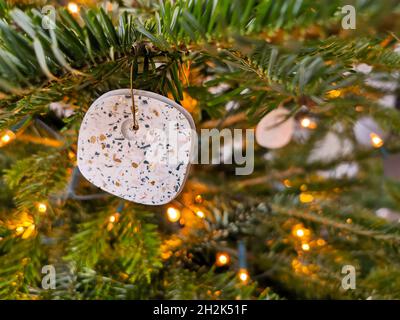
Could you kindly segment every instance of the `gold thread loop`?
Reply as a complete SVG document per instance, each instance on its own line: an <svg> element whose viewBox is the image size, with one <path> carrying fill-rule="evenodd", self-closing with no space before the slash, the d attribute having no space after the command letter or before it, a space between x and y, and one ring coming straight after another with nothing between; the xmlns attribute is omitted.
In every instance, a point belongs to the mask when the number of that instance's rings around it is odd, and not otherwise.
<svg viewBox="0 0 400 320"><path fill-rule="evenodd" d="M132 102L132 106L131 108L133 116L133 121L132 130L138 130L139 128L139 126L136 117L136 108L134 99L133 88L134 64L134 63L131 64L130 81L130 90Z"/></svg>

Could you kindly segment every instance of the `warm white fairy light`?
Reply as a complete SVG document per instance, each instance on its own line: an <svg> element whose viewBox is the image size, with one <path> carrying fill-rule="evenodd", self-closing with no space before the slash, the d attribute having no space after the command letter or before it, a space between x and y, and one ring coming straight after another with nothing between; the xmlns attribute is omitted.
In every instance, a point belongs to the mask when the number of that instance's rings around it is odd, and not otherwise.
<svg viewBox="0 0 400 320"><path fill-rule="evenodd" d="M201 195L199 194L195 196L195 202L199 204L201 204L203 201L203 199Z"/></svg>
<svg viewBox="0 0 400 320"><path fill-rule="evenodd" d="M373 147L378 148L382 147L384 143L381 137L375 133L370 133L370 137L371 143L373 146Z"/></svg>
<svg viewBox="0 0 400 320"><path fill-rule="evenodd" d="M302 229L298 229L296 232L296 236L299 237L303 237L304 235L304 230Z"/></svg>
<svg viewBox="0 0 400 320"><path fill-rule="evenodd" d="M306 128L309 127L310 123L311 125L311 120L308 118L303 118L301 121L301 125Z"/></svg>
<svg viewBox="0 0 400 320"><path fill-rule="evenodd" d="M75 14L79 12L79 8L77 4L73 2L69 2L68 5L68 10L73 14Z"/></svg>
<svg viewBox="0 0 400 320"><path fill-rule="evenodd" d="M316 123L311 119L307 117L305 117L301 119L300 123L302 127L310 129L315 129L316 127Z"/></svg>
<svg viewBox="0 0 400 320"><path fill-rule="evenodd" d="M45 203L38 203L37 206L38 211L42 213L45 213L47 211L47 207Z"/></svg>
<svg viewBox="0 0 400 320"><path fill-rule="evenodd" d="M205 213L203 211L199 210L196 212L196 215L200 218L204 218L205 217Z"/></svg>
<svg viewBox="0 0 400 320"><path fill-rule="evenodd" d="M216 260L216 265L219 266L224 266L230 263L230 258L229 254L224 252L219 252L221 253L217 253Z"/></svg>
<svg viewBox="0 0 400 320"><path fill-rule="evenodd" d="M239 279L244 283L248 283L247 282L249 279L249 275L247 270L245 269L240 269L238 275Z"/></svg>
<svg viewBox="0 0 400 320"><path fill-rule="evenodd" d="M5 145L12 141L16 136L14 132L10 130L7 130L1 135L0 140L0 147Z"/></svg>
<svg viewBox="0 0 400 320"><path fill-rule="evenodd" d="M169 207L167 210L167 216L169 221L172 222L176 222L180 219L181 215L180 211L177 209L173 207Z"/></svg>

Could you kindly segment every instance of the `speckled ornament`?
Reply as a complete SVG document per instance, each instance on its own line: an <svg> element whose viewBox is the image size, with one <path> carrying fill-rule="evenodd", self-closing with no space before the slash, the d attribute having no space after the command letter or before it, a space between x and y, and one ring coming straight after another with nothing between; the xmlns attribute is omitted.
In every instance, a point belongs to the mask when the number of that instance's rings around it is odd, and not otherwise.
<svg viewBox="0 0 400 320"><path fill-rule="evenodd" d="M258 144L266 148L274 149L282 147L289 143L292 137L294 129L294 121L293 117L289 117L290 113L288 110L282 107L280 107L265 115L258 124L256 128L256 140Z"/></svg>
<svg viewBox="0 0 400 320"><path fill-rule="evenodd" d="M114 195L133 202L150 205L161 205L169 202L175 198L181 191L188 175L193 154L195 125L191 115L182 107L166 97L150 92L139 90L134 90L135 105L137 109L136 116L139 127L138 131L132 129L133 122L131 92L128 88L109 92L103 95L94 102L86 113L80 129L78 143L78 167L85 178L98 187Z"/></svg>

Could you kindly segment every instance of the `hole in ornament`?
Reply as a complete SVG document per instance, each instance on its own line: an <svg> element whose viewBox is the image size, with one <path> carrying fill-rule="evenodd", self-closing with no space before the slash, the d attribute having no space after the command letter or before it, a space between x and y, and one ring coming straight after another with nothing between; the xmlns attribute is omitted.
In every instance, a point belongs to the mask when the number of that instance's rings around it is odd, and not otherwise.
<svg viewBox="0 0 400 320"><path fill-rule="evenodd" d="M121 130L122 134L126 139L131 140L135 139L137 137L136 134L139 128L137 128L135 129L133 120L129 119L127 119L122 123Z"/></svg>

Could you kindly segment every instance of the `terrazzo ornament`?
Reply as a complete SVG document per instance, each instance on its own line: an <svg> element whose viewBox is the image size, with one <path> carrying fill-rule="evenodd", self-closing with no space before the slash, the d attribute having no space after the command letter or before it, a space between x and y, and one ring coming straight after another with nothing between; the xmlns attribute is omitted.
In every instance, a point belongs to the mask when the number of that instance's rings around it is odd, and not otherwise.
<svg viewBox="0 0 400 320"><path fill-rule="evenodd" d="M283 107L279 107L265 115L258 124L256 128L256 140L259 145L271 149L275 149L280 148L284 146L289 143L292 137L295 123L293 117L289 117L289 111Z"/></svg>
<svg viewBox="0 0 400 320"><path fill-rule="evenodd" d="M188 174L193 154L195 125L191 115L183 108L171 100L155 93L139 90L133 90L136 109L136 117L139 129L134 131L133 126L132 102L130 89L122 89L109 92L103 95L94 102L86 113L80 129L78 143L78 167L85 178L98 187L114 195L133 202L149 205L161 205L169 202L181 192Z"/></svg>

